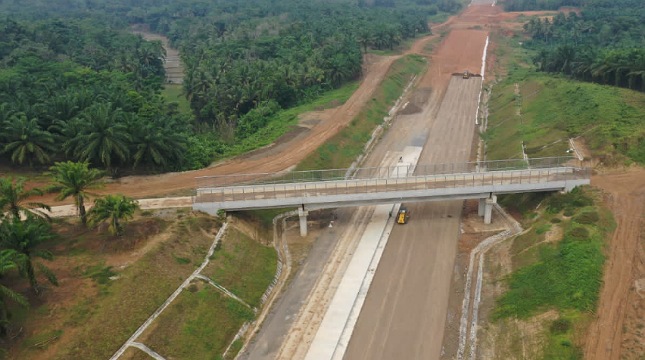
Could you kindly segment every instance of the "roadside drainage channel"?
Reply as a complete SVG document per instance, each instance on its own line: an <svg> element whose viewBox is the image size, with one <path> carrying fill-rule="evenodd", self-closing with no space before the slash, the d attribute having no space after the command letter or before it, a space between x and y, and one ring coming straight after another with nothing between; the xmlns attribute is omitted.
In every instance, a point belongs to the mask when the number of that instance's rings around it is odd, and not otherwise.
<svg viewBox="0 0 645 360"><path fill-rule="evenodd" d="M504 219L507 229L484 240L473 249L470 254L465 284L464 297L462 305L462 312L460 321L459 336L457 359L462 360L466 358L475 359L476 351L478 323L479 307L481 300L481 291L483 280L483 267L486 253L492 248L501 242L513 237L517 235L523 231L521 225L507 213L498 204L494 204L494 208ZM473 293L472 287L473 282L475 278L475 288ZM468 357L466 354L467 343L469 345L468 350ZM468 321L469 316L471 320Z"/></svg>
<svg viewBox="0 0 645 360"><path fill-rule="evenodd" d="M363 234L321 323L305 358L309 360L342 359L344 355L377 267L393 227L400 204L388 204L377 206ZM409 165L409 172L413 172L423 148L409 146L404 149L399 164Z"/></svg>

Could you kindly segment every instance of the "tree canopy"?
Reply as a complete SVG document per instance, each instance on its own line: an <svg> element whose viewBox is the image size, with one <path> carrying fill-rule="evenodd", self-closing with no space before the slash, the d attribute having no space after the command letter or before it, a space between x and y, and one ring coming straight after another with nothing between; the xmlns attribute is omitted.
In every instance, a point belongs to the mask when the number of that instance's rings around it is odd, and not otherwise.
<svg viewBox="0 0 645 360"><path fill-rule="evenodd" d="M645 92L645 3L638 0L619 0L613 1L593 0L587 2L579 15L574 12L567 14L559 13L551 19L532 18L523 27L532 40L526 44L537 51L534 61L539 70L566 74L577 79L628 88Z"/></svg>

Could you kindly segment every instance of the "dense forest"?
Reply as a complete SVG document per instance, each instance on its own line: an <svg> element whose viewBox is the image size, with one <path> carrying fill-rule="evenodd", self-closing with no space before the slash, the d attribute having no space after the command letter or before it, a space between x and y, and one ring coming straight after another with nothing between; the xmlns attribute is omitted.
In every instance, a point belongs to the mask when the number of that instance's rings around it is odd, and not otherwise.
<svg viewBox="0 0 645 360"><path fill-rule="evenodd" d="M645 2L638 0L591 0L586 2L579 16L574 12L567 14L559 13L550 20L534 18L524 25L525 31L531 36L531 40L525 45L537 51L534 61L539 70L566 74L577 79L628 88L645 92ZM563 0L562 4L573 4Z"/></svg>
<svg viewBox="0 0 645 360"><path fill-rule="evenodd" d="M585 0L506 0L499 2L503 2L504 9L507 11L515 11L538 10L557 10L562 7L579 7L585 4Z"/></svg>
<svg viewBox="0 0 645 360"><path fill-rule="evenodd" d="M459 9L459 3L451 0L407 0L343 1L259 0L206 2L194 0L172 1L54 1L32 0L26 3L0 2L0 12L13 15L0 21L0 161L27 166L40 166L63 160L88 161L91 165L109 170L115 175L124 170L164 171L190 169L206 166L227 145L250 136L263 127L271 116L280 110L305 102L360 76L363 53L371 49L391 49L407 39L429 31L426 19L437 12L453 12ZM159 42L148 42L129 32L131 25L144 26L169 38L173 46L179 49L185 66L184 93L190 103L192 114L180 114L176 103L168 103L160 93L164 85L163 50Z"/></svg>

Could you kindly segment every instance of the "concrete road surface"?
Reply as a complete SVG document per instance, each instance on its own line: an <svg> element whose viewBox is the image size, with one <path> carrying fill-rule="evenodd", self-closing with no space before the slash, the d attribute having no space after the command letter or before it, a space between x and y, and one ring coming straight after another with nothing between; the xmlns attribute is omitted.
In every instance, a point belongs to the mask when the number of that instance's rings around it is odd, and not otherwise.
<svg viewBox="0 0 645 360"><path fill-rule="evenodd" d="M440 357L449 294L450 282L456 254L462 201L410 204L411 219L408 224L395 227L381 260L345 355L345 359L436 359ZM418 165L453 162L466 162L469 158L474 137L477 100L481 85L481 78L464 79L453 77L436 116L431 122L430 131Z"/></svg>

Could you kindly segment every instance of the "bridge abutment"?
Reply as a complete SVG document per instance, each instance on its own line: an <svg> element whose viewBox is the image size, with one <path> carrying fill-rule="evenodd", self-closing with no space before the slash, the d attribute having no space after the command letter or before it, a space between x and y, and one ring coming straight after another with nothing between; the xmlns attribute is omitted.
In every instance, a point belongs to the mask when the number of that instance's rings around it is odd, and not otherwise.
<svg viewBox="0 0 645 360"><path fill-rule="evenodd" d="M307 219L308 211L304 209L304 205L303 207L298 208L300 232L301 237L303 237L307 236Z"/></svg>

